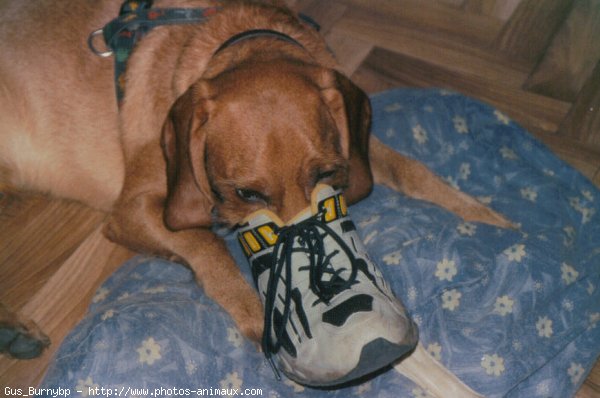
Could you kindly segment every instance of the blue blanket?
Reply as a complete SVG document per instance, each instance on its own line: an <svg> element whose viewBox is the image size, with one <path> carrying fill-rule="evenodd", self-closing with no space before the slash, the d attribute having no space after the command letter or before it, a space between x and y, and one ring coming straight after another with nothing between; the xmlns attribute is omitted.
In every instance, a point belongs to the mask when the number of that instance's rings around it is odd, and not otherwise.
<svg viewBox="0 0 600 398"><path fill-rule="evenodd" d="M518 230L504 230L482 224L468 223L435 206L378 186L369 198L349 209L368 249L419 326L422 342L429 352L476 391L490 397L567 397L575 394L600 353L600 191L504 115L490 106L458 94L436 90L393 90L373 96L373 133L401 153L421 160L452 185L478 198L519 225ZM124 392L132 388L149 388L149 392L129 390L129 396L149 396L158 387L155 396L172 396L188 392L194 395L208 395L227 388L270 397L306 396L311 397L424 397L426 393L392 368L362 383L336 390L315 390L286 381L277 382L260 352L237 332L230 318L197 287L189 270L180 265L153 258L137 257L126 263L99 289L86 317L63 342L42 384L42 388L70 388L73 396L86 395L92 387L116 389L104 391ZM230 248L249 279L248 267L232 235L226 235Z"/></svg>

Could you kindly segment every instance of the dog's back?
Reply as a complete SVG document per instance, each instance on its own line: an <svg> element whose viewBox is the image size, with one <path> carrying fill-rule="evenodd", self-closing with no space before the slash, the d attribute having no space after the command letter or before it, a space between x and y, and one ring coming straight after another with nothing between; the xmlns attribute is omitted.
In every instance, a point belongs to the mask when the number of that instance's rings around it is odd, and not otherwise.
<svg viewBox="0 0 600 398"><path fill-rule="evenodd" d="M108 209L119 194L123 177L123 163L117 128L117 114L111 58L106 59L95 56L87 47L87 34L118 13L119 2L99 1L95 2L75 1L64 2L19 0L3 2L0 6L0 85L0 166L3 170L2 183L51 193L55 195L79 200L99 208Z"/></svg>

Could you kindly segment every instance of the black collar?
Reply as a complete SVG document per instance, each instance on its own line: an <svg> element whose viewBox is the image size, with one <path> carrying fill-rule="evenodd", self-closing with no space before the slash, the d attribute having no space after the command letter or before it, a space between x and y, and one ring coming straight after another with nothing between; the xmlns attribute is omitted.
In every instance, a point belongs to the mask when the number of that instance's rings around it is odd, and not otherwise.
<svg viewBox="0 0 600 398"><path fill-rule="evenodd" d="M302 48L304 48L300 43L291 37L283 33L276 31L268 29L255 29L242 32L235 35L226 40L213 54L214 56L223 50L240 42L250 39L261 37L271 37L283 41L294 44Z"/></svg>

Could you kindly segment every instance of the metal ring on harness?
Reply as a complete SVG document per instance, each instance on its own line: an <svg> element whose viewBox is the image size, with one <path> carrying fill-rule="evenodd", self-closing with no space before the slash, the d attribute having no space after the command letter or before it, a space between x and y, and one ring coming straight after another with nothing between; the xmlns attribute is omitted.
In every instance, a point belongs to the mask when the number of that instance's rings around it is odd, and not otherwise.
<svg viewBox="0 0 600 398"><path fill-rule="evenodd" d="M104 58L109 57L113 55L113 51L111 50L105 51L101 51L96 48L94 44L94 41L97 36L102 36L103 34L103 29L99 29L94 31L88 36L88 41L87 39L88 46L92 52L96 55Z"/></svg>

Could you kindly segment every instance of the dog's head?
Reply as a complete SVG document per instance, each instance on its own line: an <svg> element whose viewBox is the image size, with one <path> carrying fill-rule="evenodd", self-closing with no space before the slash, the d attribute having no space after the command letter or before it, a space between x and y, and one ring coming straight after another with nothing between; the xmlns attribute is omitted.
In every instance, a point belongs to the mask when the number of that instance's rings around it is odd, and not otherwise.
<svg viewBox="0 0 600 398"><path fill-rule="evenodd" d="M368 195L372 187L372 178L368 160L368 140L370 117L370 106L367 96L339 72L291 61L249 63L224 72L211 80L199 80L176 101L163 128L163 148L167 162L168 194L165 207L165 223L173 230L210 225L215 219L231 226L238 224L250 213L261 208L268 208L286 221L308 206L313 188L319 181L344 190L348 202L353 203Z"/></svg>

